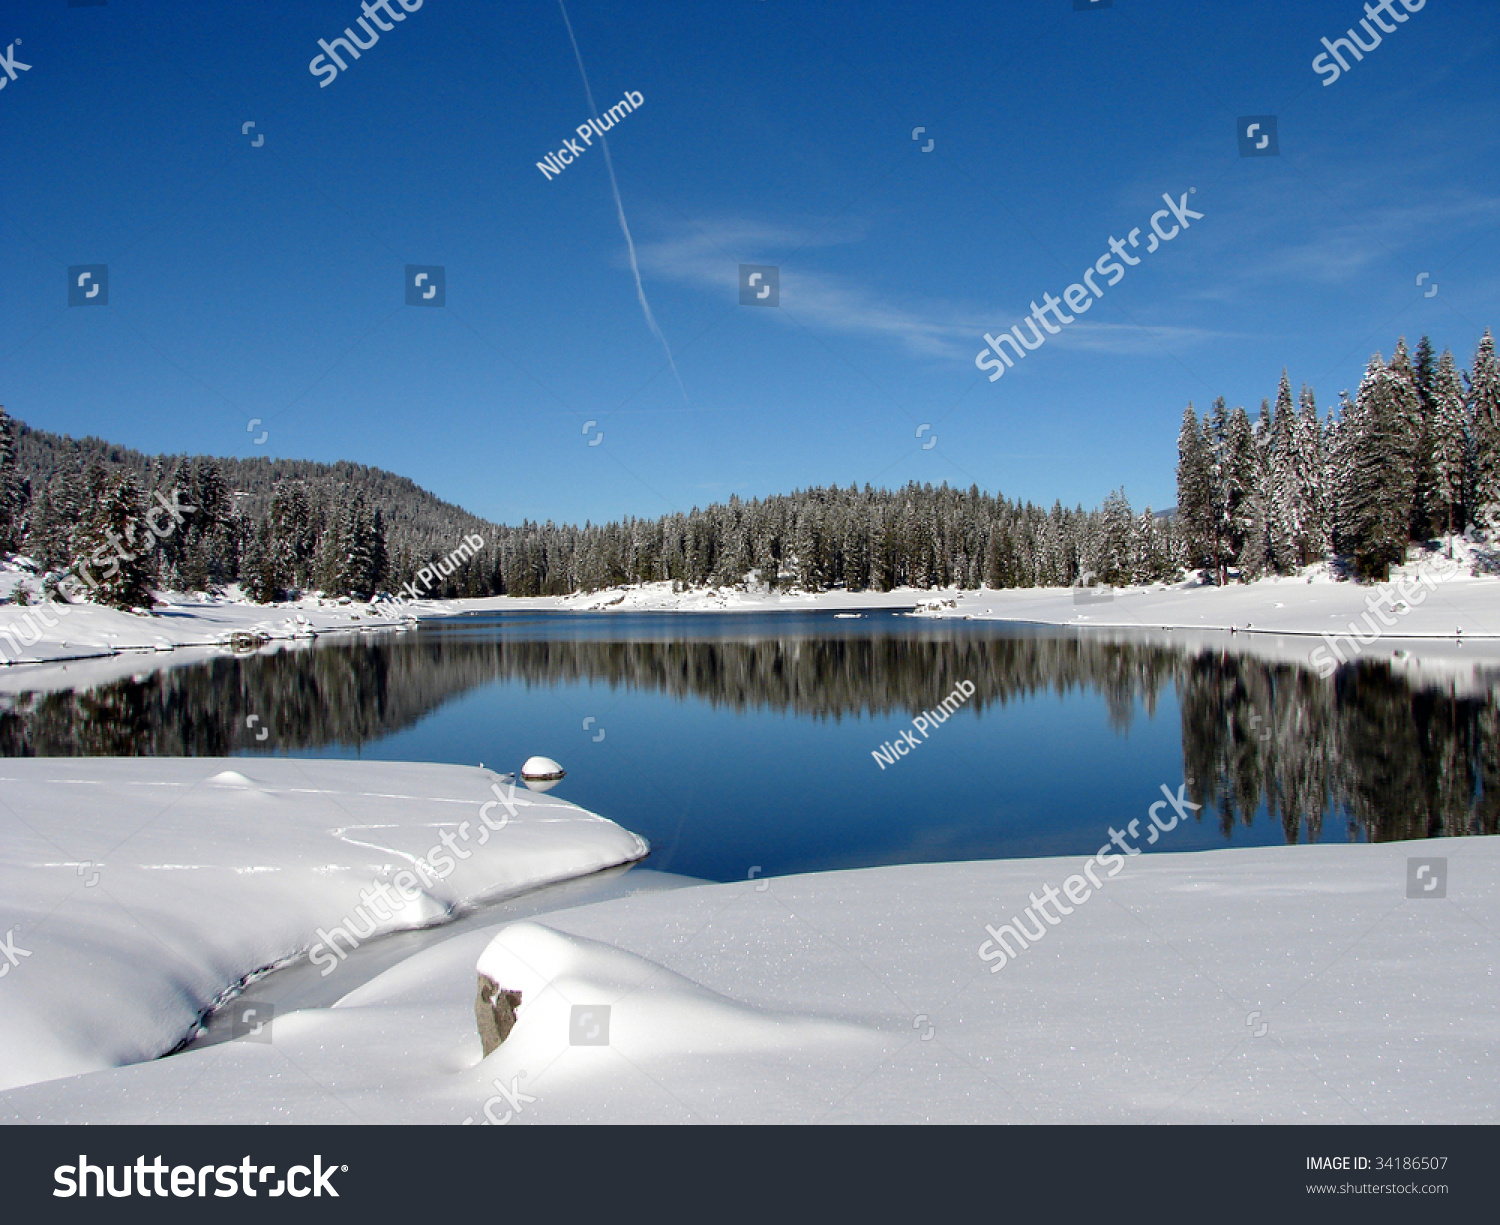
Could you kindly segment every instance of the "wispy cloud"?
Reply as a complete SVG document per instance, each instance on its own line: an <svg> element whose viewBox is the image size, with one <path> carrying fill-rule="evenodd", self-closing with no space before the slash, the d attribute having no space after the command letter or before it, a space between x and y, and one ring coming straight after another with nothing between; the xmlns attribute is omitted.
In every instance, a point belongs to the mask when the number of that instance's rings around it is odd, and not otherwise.
<svg viewBox="0 0 1500 1225"><path fill-rule="evenodd" d="M641 263L655 277L718 292L729 302L738 291L738 263L775 262L796 254L796 261L781 266L781 308L796 322L815 330L895 343L914 356L969 362L983 345L982 334L1018 321L1030 307L1026 302L1012 307L980 307L969 304L899 300L844 276L826 273L809 266L808 251L860 242L864 235L849 226L822 229L809 240L804 233L768 223L742 220L721 220L639 247ZM1192 326L1141 327L1130 323L1080 321L1053 339L1080 350L1114 354L1160 353L1162 346L1183 345L1218 335Z"/></svg>
<svg viewBox="0 0 1500 1225"><path fill-rule="evenodd" d="M1257 281L1293 279L1341 284L1393 260L1406 260L1418 249L1441 256L1443 247L1470 234L1480 235L1500 222L1500 198L1469 195L1440 198L1434 192L1417 204L1386 205L1357 212L1331 209L1316 216L1319 222L1305 241L1280 244L1241 269L1244 278ZM1268 209L1265 230L1284 221L1271 221ZM1435 235L1445 241L1435 244Z"/></svg>

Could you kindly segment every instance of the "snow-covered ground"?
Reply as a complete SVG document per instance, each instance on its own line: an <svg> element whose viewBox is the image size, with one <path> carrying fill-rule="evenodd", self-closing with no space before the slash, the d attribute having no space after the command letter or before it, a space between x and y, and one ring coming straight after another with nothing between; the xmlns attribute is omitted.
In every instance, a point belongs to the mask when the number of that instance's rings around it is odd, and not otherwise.
<svg viewBox="0 0 1500 1225"><path fill-rule="evenodd" d="M0 1119L22 1122L805 1122L1153 1122L1493 1123L1500 1120L1500 1018L1494 1006L1500 954L1500 838L1457 838L1434 842L1240 849L1137 857L997 974L980 955L987 933L1082 866L1070 858L935 864L815 874L639 895L463 935L406 959L330 1007L278 1015L265 1042L247 1038L160 1061L37 1084L0 1094ZM523 995L514 1032L484 1059L473 1015L477 967ZM1408 896L1409 858L1444 856L1446 889ZM100 998L83 977L73 1003L81 1011Z"/></svg>
<svg viewBox="0 0 1500 1225"><path fill-rule="evenodd" d="M234 597L162 593L162 603L149 615L126 612L94 604L71 605L53 601L0 605L0 665L46 663L138 652L154 652L205 646L226 649L252 649L258 641L308 640L325 634L396 628L412 624L421 616L442 615L446 605L437 602L399 604L385 600L371 604L311 597L294 603L258 606ZM14 585L15 575L3 575Z"/></svg>
<svg viewBox="0 0 1500 1225"><path fill-rule="evenodd" d="M1443 566L1442 558L1414 553L1407 564L1394 570L1388 584L1365 585L1339 580L1326 564L1290 577L1274 577L1220 587L1191 582L1110 588L1044 588L964 591L903 588L888 592L771 593L730 587L674 592L670 583L649 583L561 597L518 598L502 597L452 602L464 611L540 610L697 612L914 608L922 617L987 619L1091 628L1225 630L1239 633L1319 635L1342 630L1371 611L1369 601L1387 591L1391 594L1373 621L1389 638L1500 638L1500 577L1485 572L1489 555L1459 542L1455 575L1435 580L1435 590L1418 586L1410 602L1400 594L1403 579L1409 591L1422 572Z"/></svg>
<svg viewBox="0 0 1500 1225"><path fill-rule="evenodd" d="M0 761L0 938L7 952L0 956L0 1086L8 1087L153 1058L183 1041L208 1006L247 975L318 949L319 930L350 924L362 934L441 922L466 905L637 860L649 849L637 835L560 799L504 786L490 770L452 765L273 759L71 758Z"/></svg>

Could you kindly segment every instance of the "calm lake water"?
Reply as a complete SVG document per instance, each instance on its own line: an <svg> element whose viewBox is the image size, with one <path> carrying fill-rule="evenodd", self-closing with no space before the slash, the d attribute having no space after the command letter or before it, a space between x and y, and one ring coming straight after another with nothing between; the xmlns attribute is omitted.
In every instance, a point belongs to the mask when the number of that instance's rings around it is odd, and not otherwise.
<svg viewBox="0 0 1500 1225"><path fill-rule="evenodd" d="M1093 853L1107 837L1185 781L1199 818L1162 836L1155 850L1500 832L1500 711L1495 692L1469 698L1409 687L1385 662L1362 662L1325 681L1295 665L1262 663L1223 649L1185 649L1039 627L920 620L874 611L854 621L823 613L701 615L556 613L463 616L416 629L163 669L83 691L23 695L0 706L0 752L7 754L262 754L454 762L514 771L532 753L556 757L569 773L556 792L651 839L653 869L714 880L906 862ZM907 756L882 769L871 754L963 681L975 685L973 697Z"/></svg>

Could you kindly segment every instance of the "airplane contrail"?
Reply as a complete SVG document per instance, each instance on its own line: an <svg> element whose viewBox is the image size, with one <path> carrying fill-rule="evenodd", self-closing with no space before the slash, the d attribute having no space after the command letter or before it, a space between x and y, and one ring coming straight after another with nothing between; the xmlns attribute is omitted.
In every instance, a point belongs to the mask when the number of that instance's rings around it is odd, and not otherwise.
<svg viewBox="0 0 1500 1225"><path fill-rule="evenodd" d="M687 406L691 407L667 340L655 318L645 294L633 240L629 229L606 138L601 132L600 138L621 229L625 240L639 300L648 326L663 347L669 365ZM577 42L563 0L558 1L580 71L591 116L598 113L594 101Z"/></svg>

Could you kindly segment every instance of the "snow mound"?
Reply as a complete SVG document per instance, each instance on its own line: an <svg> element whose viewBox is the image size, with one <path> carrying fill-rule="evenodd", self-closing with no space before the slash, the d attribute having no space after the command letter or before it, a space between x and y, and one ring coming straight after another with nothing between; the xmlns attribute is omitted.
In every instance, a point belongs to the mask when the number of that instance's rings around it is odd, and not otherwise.
<svg viewBox="0 0 1500 1225"><path fill-rule="evenodd" d="M584 937L566 935L537 923L522 922L503 927L481 954L476 968L503 988L522 992L517 1024L503 1048L507 1061L538 1067L551 1063L571 1047L610 1047L610 1070L615 1071L617 1057L641 1061L676 1054L715 1054L795 1050L822 1043L879 1049L885 1042L877 1032L846 1023L769 1012L739 1004L639 955Z"/></svg>
<svg viewBox="0 0 1500 1225"><path fill-rule="evenodd" d="M0 760L0 938L16 951L0 965L0 1089L153 1059L193 1033L203 1011L264 968L304 959L340 962L354 932L360 942L393 930L428 926L475 904L633 861L649 850L641 838L573 804L536 793L508 794L491 770L449 765L280 759L257 760L253 780L222 758L30 758ZM494 814L504 799L514 808L502 825Z"/></svg>

